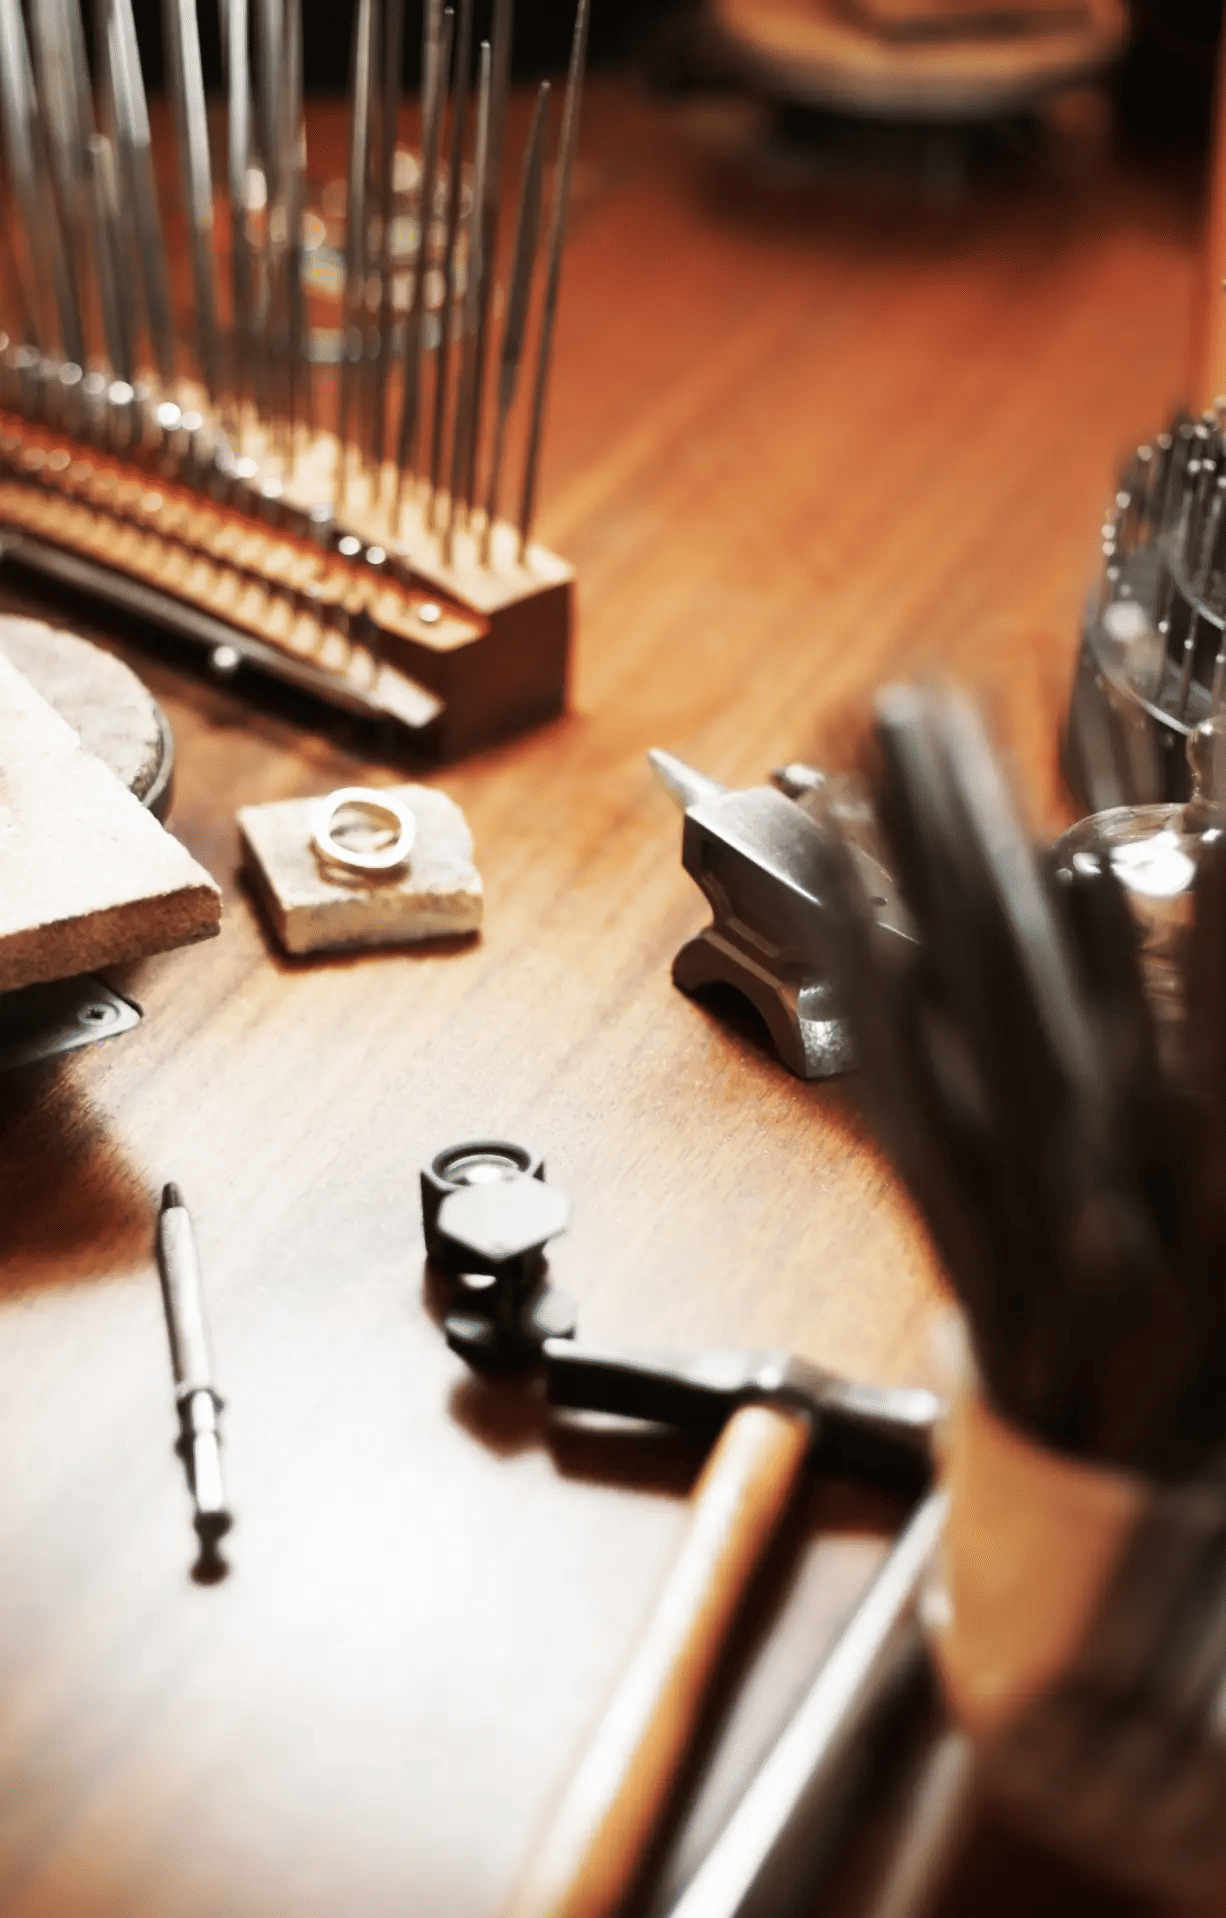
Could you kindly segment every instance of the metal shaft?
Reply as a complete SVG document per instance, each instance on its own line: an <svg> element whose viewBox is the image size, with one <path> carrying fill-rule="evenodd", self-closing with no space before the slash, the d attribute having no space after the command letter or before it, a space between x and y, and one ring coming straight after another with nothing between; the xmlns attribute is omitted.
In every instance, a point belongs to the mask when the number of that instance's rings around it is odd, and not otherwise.
<svg viewBox="0 0 1226 1918"><path fill-rule="evenodd" d="M365 347L366 232L366 202L374 12L373 0L359 0L354 30L352 96L348 184L346 271L341 333L341 377L337 437L337 460L336 505L338 513L344 506L348 486L349 449L355 386L361 375L360 359Z"/></svg>
<svg viewBox="0 0 1226 1918"><path fill-rule="evenodd" d="M494 0L491 42L491 70L488 145L481 210L481 254L480 275L476 291L476 315L473 342L473 366L470 378L471 412L467 433L467 458L463 484L464 498L470 505L476 501L482 418L483 414L491 296L496 258L500 215L507 104L513 24L512 0Z"/></svg>
<svg viewBox="0 0 1226 1918"><path fill-rule="evenodd" d="M296 456L298 422L305 413L309 425L313 417L307 347L307 323L303 269L302 225L305 193L306 139L302 102L302 0L285 0L285 83L281 91L280 187L285 223L285 300L286 400L288 412L288 454L291 470Z"/></svg>
<svg viewBox="0 0 1226 1918"><path fill-rule="evenodd" d="M435 362L435 385L429 473L430 520L436 517L437 492L442 462L444 426L447 406L451 336L453 323L455 259L461 196L461 171L467 111L473 9L471 0L461 0L456 40L447 207L443 264L443 288Z"/></svg>
<svg viewBox="0 0 1226 1918"><path fill-rule="evenodd" d="M231 280L231 354L230 377L236 407L240 409L249 389L253 315L252 263L247 228L247 177L251 146L249 53L248 48L248 0L227 0L226 31L226 55L228 100L227 173L230 224Z"/></svg>
<svg viewBox="0 0 1226 1918"><path fill-rule="evenodd" d="M200 1268L191 1218L175 1185L165 1186L158 1224L158 1253L181 1432L181 1444L188 1470L195 1510L194 1526L203 1544L212 1544L231 1528L232 1518L226 1504L220 1461L217 1415L220 1403L213 1387L204 1315Z"/></svg>
<svg viewBox="0 0 1226 1918"><path fill-rule="evenodd" d="M213 195L204 86L196 0L165 0L164 9L168 63L179 148L182 187L189 232L195 296L195 317L198 355L203 380L210 395L216 401L220 390L213 269Z"/></svg>
<svg viewBox="0 0 1226 1918"><path fill-rule="evenodd" d="M470 439L475 429L476 329L481 285L485 274L483 208L488 149L492 60L490 43L483 42L480 50L472 207L468 226L467 279L462 330L462 356L452 440L449 486L449 507L445 541L445 561L451 564L457 520L469 508Z"/></svg>
<svg viewBox="0 0 1226 1918"><path fill-rule="evenodd" d="M373 411L372 462L377 476L382 470L387 440L387 385L395 319L393 296L394 276L393 238L395 205L394 191L403 50L404 0L386 0L383 51L383 89L381 107L378 180L380 249L380 300Z"/></svg>
<svg viewBox="0 0 1226 1918"><path fill-rule="evenodd" d="M23 270L24 302L34 319L41 345L47 345L58 329L64 355L78 359L79 323L74 315L58 225L42 165L40 129L30 56L19 0L0 0L0 102L7 162L21 218L21 229L29 265Z"/></svg>
<svg viewBox="0 0 1226 1918"><path fill-rule="evenodd" d="M87 268L90 232L89 167L86 142L92 127L92 107L87 88L78 86L77 66L85 60L77 0L45 0L31 11L40 97L66 255L64 292L70 307L70 324L79 332L77 362L84 367L86 351Z"/></svg>
<svg viewBox="0 0 1226 1918"><path fill-rule="evenodd" d="M549 83L545 80L538 89L524 163L514 245L511 280L500 359L497 415L486 498L482 553L483 564L489 564L494 521L496 517L507 422L515 394L524 341L533 269L537 250Z"/></svg>
<svg viewBox="0 0 1226 1918"><path fill-rule="evenodd" d="M546 282L530 414L530 423L523 473L519 518L519 555L522 564L534 512L544 408L551 357L574 154L577 137L589 15L589 0L579 0L575 23L559 147L547 251Z"/></svg>
<svg viewBox="0 0 1226 1918"><path fill-rule="evenodd" d="M405 332L404 387L397 447L397 485L392 524L398 527L403 503L405 479L413 454L420 412L426 285L429 269L429 237L432 224L436 173L455 15L447 8L440 26L433 6L428 14L422 170L420 184L417 255Z"/></svg>
<svg viewBox="0 0 1226 1918"><path fill-rule="evenodd" d="M122 178L122 192L131 208L131 226L138 255L152 357L163 389L169 391L174 382L175 360L169 287L152 155L147 105L130 0L108 0L106 35L107 70Z"/></svg>

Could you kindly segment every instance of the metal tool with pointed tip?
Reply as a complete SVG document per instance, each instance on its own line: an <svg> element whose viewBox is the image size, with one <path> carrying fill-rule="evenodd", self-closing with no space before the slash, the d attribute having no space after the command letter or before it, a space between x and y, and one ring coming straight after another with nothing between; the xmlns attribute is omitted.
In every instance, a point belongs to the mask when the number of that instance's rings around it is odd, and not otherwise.
<svg viewBox="0 0 1226 1918"><path fill-rule="evenodd" d="M576 1340L573 1307L549 1283L542 1250L567 1224L570 1202L546 1184L540 1156L510 1142L480 1140L445 1149L422 1172L423 1224L431 1262L450 1279L457 1295L444 1323L448 1343L480 1372L508 1372L540 1365L552 1404L675 1426L715 1441L693 1496L692 1523L655 1610L519 1882L507 1918L614 1918L640 1870L694 1736L704 1701L742 1598L789 1505L791 1492L807 1460L914 1497L929 1481L931 1432L942 1407L928 1392L854 1385L780 1352L653 1353L598 1349ZM839 1710L862 1715L859 1688L844 1684ZM863 1684L877 1683L872 1659L863 1662Z"/></svg>
<svg viewBox="0 0 1226 1918"><path fill-rule="evenodd" d="M668 753L655 748L647 755L658 777L685 813L681 862L713 907L713 922L680 948L671 973L679 989L692 994L714 985L730 986L743 995L760 1015L782 1062L801 1079L829 1077L851 1069L855 1063L849 1028L826 968L830 923L824 887L829 864L827 830L810 809L773 787L732 791ZM889 871L862 848L850 846L882 933L908 942L915 936Z"/></svg>
<svg viewBox="0 0 1226 1918"><path fill-rule="evenodd" d="M213 1387L204 1316L200 1269L192 1222L176 1185L165 1186L158 1222L158 1255L175 1382L175 1394L181 1430L178 1448L185 1463L194 1506L194 1526L202 1547L209 1552L233 1523L224 1492L220 1459L218 1418L223 1402Z"/></svg>

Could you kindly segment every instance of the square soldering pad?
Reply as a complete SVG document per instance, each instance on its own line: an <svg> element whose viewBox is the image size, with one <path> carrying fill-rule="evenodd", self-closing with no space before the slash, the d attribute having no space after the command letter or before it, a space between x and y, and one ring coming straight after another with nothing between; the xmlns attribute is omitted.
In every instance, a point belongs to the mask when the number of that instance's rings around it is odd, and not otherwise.
<svg viewBox="0 0 1226 1918"><path fill-rule="evenodd" d="M426 786L406 785L378 789L378 794L410 812L417 826L405 868L385 875L342 872L318 856L311 837L328 796L271 803L239 809L238 817L246 864L279 943L290 954L412 943L474 933L482 923L483 895L481 878L473 862L473 839L462 809L444 794Z"/></svg>

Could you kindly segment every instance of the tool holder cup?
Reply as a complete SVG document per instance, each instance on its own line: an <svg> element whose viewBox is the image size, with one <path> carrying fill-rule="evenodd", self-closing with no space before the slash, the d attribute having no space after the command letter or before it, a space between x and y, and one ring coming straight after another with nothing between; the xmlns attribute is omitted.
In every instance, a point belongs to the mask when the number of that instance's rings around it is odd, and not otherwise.
<svg viewBox="0 0 1226 1918"><path fill-rule="evenodd" d="M976 1742L984 1787L1019 1823L1097 1872L1149 1893L1197 1899L1226 1880L1226 1460L1190 1481L1159 1483L1047 1450L1001 1418L974 1383L957 1398L941 1437L942 1477L948 1500L946 1523L922 1601L923 1622L951 1709Z"/></svg>

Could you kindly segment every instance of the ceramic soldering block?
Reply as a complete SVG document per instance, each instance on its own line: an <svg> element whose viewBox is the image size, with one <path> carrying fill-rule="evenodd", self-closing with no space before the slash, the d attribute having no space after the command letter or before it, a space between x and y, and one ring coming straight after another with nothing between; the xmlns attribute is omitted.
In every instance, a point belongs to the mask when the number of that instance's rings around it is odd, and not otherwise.
<svg viewBox="0 0 1226 1918"><path fill-rule="evenodd" d="M240 809L238 817L247 865L279 942L289 954L412 943L473 933L482 925L483 885L473 862L472 836L462 810L442 792L415 784L378 789L412 812L417 830L405 869L385 877L343 873L321 863L311 845L312 830L324 799L293 800Z"/></svg>

